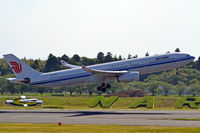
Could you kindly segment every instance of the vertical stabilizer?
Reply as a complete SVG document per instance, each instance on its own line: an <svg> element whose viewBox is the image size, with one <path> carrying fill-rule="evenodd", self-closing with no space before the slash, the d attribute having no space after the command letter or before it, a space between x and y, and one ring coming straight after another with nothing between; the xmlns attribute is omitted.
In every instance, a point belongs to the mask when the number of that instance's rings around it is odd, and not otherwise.
<svg viewBox="0 0 200 133"><path fill-rule="evenodd" d="M12 54L6 54L8 55L4 55L4 59L6 60L13 72L16 76L18 78L24 78L38 75L42 72L39 72L35 70L21 60L14 55Z"/></svg>

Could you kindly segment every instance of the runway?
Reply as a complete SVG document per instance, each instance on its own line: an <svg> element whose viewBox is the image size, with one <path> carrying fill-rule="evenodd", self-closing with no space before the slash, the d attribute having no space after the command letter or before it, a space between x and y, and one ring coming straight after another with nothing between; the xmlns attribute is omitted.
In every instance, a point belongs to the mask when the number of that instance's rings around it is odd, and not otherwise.
<svg viewBox="0 0 200 133"><path fill-rule="evenodd" d="M200 120L200 111L108 111L98 110L100 111L94 110L59 110L0 110L0 123L56 123L61 122L67 124L98 124L105 125L109 124L126 125L137 125L135 126L142 125L155 126L159 126L192 127L200 127L200 121L190 121L178 120L174 120L172 119L181 118L199 118Z"/></svg>

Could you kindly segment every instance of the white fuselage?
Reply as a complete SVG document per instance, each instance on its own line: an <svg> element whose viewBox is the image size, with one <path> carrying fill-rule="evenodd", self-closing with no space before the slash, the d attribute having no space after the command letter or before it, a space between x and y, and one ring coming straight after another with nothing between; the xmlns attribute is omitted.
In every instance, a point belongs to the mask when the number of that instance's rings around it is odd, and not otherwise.
<svg viewBox="0 0 200 133"><path fill-rule="evenodd" d="M144 74L162 71L169 70L183 66L193 61L194 57L187 54L175 53L167 53L169 54L158 55L145 57L143 58L138 58L126 60L112 62L94 65L88 66L87 67L91 69L101 70L110 71L124 71L122 70L131 71L136 71L140 73L140 74ZM30 84L32 85L39 86L54 87L58 87L85 83L94 82L103 82L102 79L99 79L93 75L91 73L87 72L80 67L81 68L76 68L58 71L55 72L43 73L38 76L34 77L31 78L31 80Z"/></svg>

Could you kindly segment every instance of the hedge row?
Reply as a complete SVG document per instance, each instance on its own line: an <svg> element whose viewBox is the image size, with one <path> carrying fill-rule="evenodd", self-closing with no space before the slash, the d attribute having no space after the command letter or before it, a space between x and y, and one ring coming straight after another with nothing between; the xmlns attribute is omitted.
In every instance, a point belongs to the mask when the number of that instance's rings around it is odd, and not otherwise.
<svg viewBox="0 0 200 133"><path fill-rule="evenodd" d="M11 102L11 104L19 106L24 106L24 104L27 104L29 106L34 106L38 104L37 102L27 103L22 103L18 100L14 100L12 104Z"/></svg>
<svg viewBox="0 0 200 133"><path fill-rule="evenodd" d="M154 102L154 97L152 96L148 96L143 98L142 99L137 101L133 104L129 107L131 108L135 108L142 107L153 108Z"/></svg>
<svg viewBox="0 0 200 133"><path fill-rule="evenodd" d="M178 102L176 106L176 108L180 109L184 107L182 106L187 106L192 109L197 109L199 104L200 104L200 99L195 97L182 97Z"/></svg>
<svg viewBox="0 0 200 133"><path fill-rule="evenodd" d="M96 99L92 100L89 106L93 108L97 106L98 104L103 108L109 108L118 100L118 96L112 96L108 98L104 98L103 96L98 96Z"/></svg>

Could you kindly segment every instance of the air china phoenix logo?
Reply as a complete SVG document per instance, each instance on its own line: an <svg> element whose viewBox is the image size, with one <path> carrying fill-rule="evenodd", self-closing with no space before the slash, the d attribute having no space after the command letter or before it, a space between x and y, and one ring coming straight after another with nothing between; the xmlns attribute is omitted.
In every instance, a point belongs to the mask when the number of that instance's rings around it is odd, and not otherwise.
<svg viewBox="0 0 200 133"><path fill-rule="evenodd" d="M12 67L10 68L12 69L16 72L14 73L20 73L22 70L22 65L14 61L11 61L10 63Z"/></svg>

